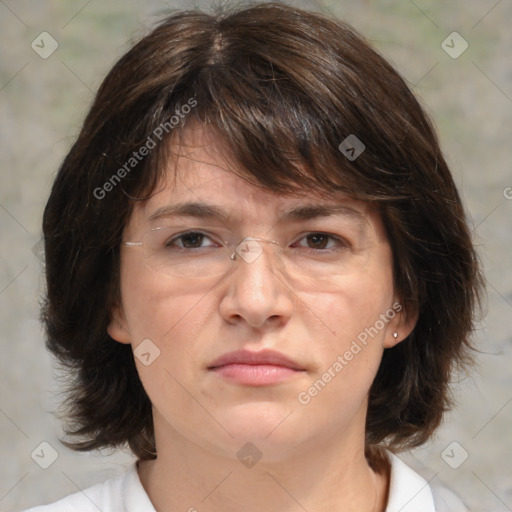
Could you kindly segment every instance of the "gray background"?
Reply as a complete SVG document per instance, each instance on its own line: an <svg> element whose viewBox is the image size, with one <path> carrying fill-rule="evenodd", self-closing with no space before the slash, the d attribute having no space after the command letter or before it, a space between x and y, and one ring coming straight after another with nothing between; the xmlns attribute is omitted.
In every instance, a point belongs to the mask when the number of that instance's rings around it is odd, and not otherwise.
<svg viewBox="0 0 512 512"><path fill-rule="evenodd" d="M133 41L143 35L165 7L205 7L208 3L149 1L68 1L4 0L0 2L0 234L0 363L1 367L0 430L1 446L0 511L11 511L57 499L120 472L132 459L128 453L79 455L63 447L58 440L60 424L53 414L61 392L50 357L45 352L38 316L38 302L42 287L42 266L37 253L42 212L56 169L78 132L85 113L104 74ZM511 230L512 182L510 149L512 118L512 4L511 0L431 1L353 1L294 2L333 13L354 25L399 69L434 118L446 154L469 211L488 282L487 314L474 334L480 351L477 370L470 376L459 376L454 384L459 406L447 418L433 441L403 458L429 480L445 482L463 497L473 511L512 511L512 437L511 318L512 313ZM42 59L30 46L43 30L49 32L60 46L48 59ZM444 51L440 43L455 30L470 44L467 50L455 60ZM45 471L30 456L41 442L48 442L59 454L54 463ZM453 466L460 462L464 449L470 456L455 470L440 455L455 440L444 456ZM49 448L38 449L40 463L48 461Z"/></svg>

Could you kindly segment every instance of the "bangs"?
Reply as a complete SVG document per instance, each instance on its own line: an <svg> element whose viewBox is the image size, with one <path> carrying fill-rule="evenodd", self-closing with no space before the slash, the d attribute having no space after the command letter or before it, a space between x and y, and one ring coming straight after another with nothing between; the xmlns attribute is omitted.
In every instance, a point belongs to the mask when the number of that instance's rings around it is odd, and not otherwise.
<svg viewBox="0 0 512 512"><path fill-rule="evenodd" d="M199 43L196 36L196 58L192 59L188 68L170 76L159 75L151 107L141 105L137 110L153 114L147 123L139 123L141 140L170 119L194 98L196 105L162 140L147 162L132 176L133 180L126 190L130 197L143 198L152 193L160 179L168 161L175 153L173 145L184 144L184 131L193 125L211 130L224 147L218 148L233 165L234 171L254 184L282 193L309 190L335 194L341 192L355 199L380 201L396 194L396 182L400 180L400 170L408 170L399 145L408 134L410 122L397 123L404 105L389 105L396 110L392 116L375 115L391 99L381 97L382 85L378 69L388 65L373 51L366 60L375 59L374 72L361 77L356 73L361 61L351 44L343 43L319 46L322 26L315 29L319 34L298 17L287 33L274 29L272 16L254 26L254 20L245 20L243 11L229 18L217 20L215 26L208 15L194 22L205 26ZM355 159L349 159L338 147L349 136L358 138L365 150ZM336 22L341 41L354 37L342 22ZM396 87L404 89L404 97L409 94L402 80L396 75ZM381 163L398 162L387 169ZM386 148L386 154L378 155L378 148Z"/></svg>
<svg viewBox="0 0 512 512"><path fill-rule="evenodd" d="M226 70L217 66L202 69L194 79L193 84L175 98L169 112L176 112L193 96L197 104L193 112L162 141L149 164L139 176L136 195L149 196L162 179L170 161L180 154L180 148L196 147L194 132L210 131L216 143L215 151L221 154L232 172L253 184L278 193L293 193L311 189L326 193L344 192L354 197L355 191L350 183L350 169L337 147L340 142L336 130L326 122L320 105L315 104L312 98L301 97L294 89L288 78L278 78L270 65L259 64L258 69L249 68L256 75L243 77L241 71L232 69ZM274 72L274 78L265 78L264 72Z"/></svg>

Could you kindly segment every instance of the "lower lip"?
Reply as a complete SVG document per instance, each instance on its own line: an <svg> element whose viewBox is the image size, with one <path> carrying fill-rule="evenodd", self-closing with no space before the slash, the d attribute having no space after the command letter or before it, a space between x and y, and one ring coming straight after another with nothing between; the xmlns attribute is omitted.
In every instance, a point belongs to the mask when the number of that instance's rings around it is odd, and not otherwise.
<svg viewBox="0 0 512 512"><path fill-rule="evenodd" d="M279 383L289 379L301 371L278 365L265 364L257 365L233 363L211 369L221 376L227 379L243 385L261 386Z"/></svg>

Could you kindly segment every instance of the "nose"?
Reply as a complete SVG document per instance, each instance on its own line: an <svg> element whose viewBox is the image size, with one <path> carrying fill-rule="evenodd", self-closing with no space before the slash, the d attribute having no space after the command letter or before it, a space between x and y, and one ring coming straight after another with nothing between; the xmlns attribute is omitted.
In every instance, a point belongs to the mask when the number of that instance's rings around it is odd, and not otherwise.
<svg viewBox="0 0 512 512"><path fill-rule="evenodd" d="M220 313L225 320L232 324L244 322L254 328L282 326L288 322L293 310L293 292L287 281L284 273L279 271L280 265L269 244L263 243L251 238L246 238L231 257L236 261L226 279L228 280L225 294L220 303Z"/></svg>

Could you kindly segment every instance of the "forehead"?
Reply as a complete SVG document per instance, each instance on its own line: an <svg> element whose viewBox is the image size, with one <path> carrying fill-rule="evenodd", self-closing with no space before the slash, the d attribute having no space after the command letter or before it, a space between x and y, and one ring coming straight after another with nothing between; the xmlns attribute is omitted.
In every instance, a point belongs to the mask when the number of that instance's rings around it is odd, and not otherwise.
<svg viewBox="0 0 512 512"><path fill-rule="evenodd" d="M305 190L285 194L269 190L251 183L231 170L203 161L183 159L183 166L178 162L177 172L170 172L167 180L159 186L147 201L135 204L133 215L142 223L151 223L167 217L205 217L234 221L251 220L261 223L268 219L273 221L277 218L281 220L298 221L309 218L324 216L342 216L360 223L365 220L370 209L369 204L354 200L342 195L335 196Z"/></svg>
<svg viewBox="0 0 512 512"><path fill-rule="evenodd" d="M376 209L370 203L356 200L344 195L303 189L288 193L277 192L259 185L231 159L226 147L209 131L202 129L196 130L192 129L172 145L170 155L163 169L162 178L148 200L135 203L129 223L134 228L147 228L159 218L178 213L198 217L209 209L220 217L227 216L230 221L247 222L255 225L274 224L276 219L299 220L324 215L337 215L349 218L354 222L369 222L376 216Z"/></svg>

